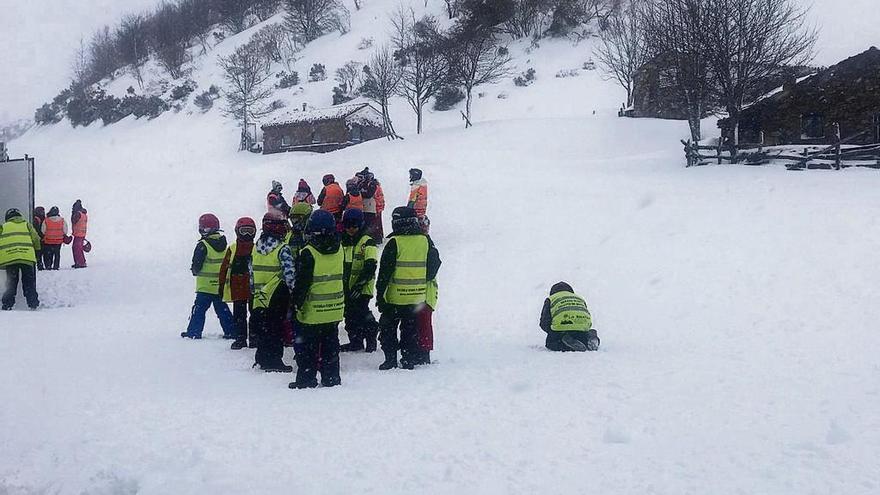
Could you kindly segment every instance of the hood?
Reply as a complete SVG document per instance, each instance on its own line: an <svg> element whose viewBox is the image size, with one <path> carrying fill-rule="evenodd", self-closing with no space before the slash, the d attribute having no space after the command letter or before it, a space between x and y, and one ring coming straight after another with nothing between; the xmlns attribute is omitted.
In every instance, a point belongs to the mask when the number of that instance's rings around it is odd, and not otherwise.
<svg viewBox="0 0 880 495"><path fill-rule="evenodd" d="M389 235L402 235L423 234L422 229L420 224L418 218L414 217L409 218L395 219L392 220L392 233Z"/></svg>
<svg viewBox="0 0 880 495"><path fill-rule="evenodd" d="M320 236L314 236L310 239L309 244L322 254L335 254L340 248L339 236L335 235L322 235Z"/></svg>
<svg viewBox="0 0 880 495"><path fill-rule="evenodd" d="M307 182L303 179L300 179L297 191L300 192L306 192L310 193L311 191L310 187Z"/></svg>
<svg viewBox="0 0 880 495"><path fill-rule="evenodd" d="M227 246L227 242L226 238L223 234L217 233L213 233L202 237L203 241L204 240L214 249L218 251L224 251Z"/></svg>
<svg viewBox="0 0 880 495"><path fill-rule="evenodd" d="M18 223L24 223L25 219L21 216L19 214L8 219L7 222Z"/></svg>
<svg viewBox="0 0 880 495"><path fill-rule="evenodd" d="M260 254L265 255L269 253L279 245L282 243L282 240L278 238L264 233L257 241L255 245L257 250Z"/></svg>
<svg viewBox="0 0 880 495"><path fill-rule="evenodd" d="M44 207L36 207L34 210L34 216L38 218L45 218L46 215Z"/></svg>
<svg viewBox="0 0 880 495"><path fill-rule="evenodd" d="M411 185L416 186L426 185L427 183L427 181L425 179L421 178L420 179L414 180L410 182Z"/></svg>
<svg viewBox="0 0 880 495"><path fill-rule="evenodd" d="M58 207L51 207L47 215L47 216L51 217L55 216L59 216L60 212Z"/></svg>
<svg viewBox="0 0 880 495"><path fill-rule="evenodd" d="M564 282L558 282L551 287L550 292L550 296L559 292L574 292L572 288L568 283Z"/></svg>

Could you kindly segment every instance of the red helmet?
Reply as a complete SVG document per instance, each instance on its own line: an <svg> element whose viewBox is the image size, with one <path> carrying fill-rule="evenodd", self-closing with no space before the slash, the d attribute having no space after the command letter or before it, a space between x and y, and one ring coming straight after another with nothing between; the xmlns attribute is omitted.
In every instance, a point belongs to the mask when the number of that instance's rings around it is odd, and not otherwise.
<svg viewBox="0 0 880 495"><path fill-rule="evenodd" d="M209 234L216 232L220 230L220 223L218 218L214 215L210 213L202 214L199 220L199 232L204 235Z"/></svg>
<svg viewBox="0 0 880 495"><path fill-rule="evenodd" d="M235 232L237 237L247 239L253 239L256 235L256 227L255 222L252 218L248 217L242 217L237 220L235 227Z"/></svg>
<svg viewBox="0 0 880 495"><path fill-rule="evenodd" d="M267 233L275 237L282 238L286 235L289 229L289 224L287 220L272 213L266 213L262 220L262 230Z"/></svg>

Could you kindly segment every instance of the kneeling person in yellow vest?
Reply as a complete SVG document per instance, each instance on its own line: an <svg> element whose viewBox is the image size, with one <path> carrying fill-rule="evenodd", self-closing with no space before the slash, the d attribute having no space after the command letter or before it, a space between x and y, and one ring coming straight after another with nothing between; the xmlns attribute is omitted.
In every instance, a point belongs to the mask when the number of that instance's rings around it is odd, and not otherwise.
<svg viewBox="0 0 880 495"><path fill-rule="evenodd" d="M18 209L12 208L5 213L5 221L0 228L0 267L6 271L6 288L2 297L2 310L11 310L14 305L19 279L21 279L22 289L29 307L35 310L39 305L39 301L36 286L36 267L37 259L40 255L40 238L33 226L24 218Z"/></svg>
<svg viewBox="0 0 880 495"><path fill-rule="evenodd" d="M235 339L235 332L232 314L227 305L223 300L220 287L220 272L227 245L226 237L221 233L219 219L214 215L209 213L202 215L199 219L199 232L201 237L194 250L191 267L191 272L196 282L196 295L187 330L181 333L182 338L201 339L205 322L206 312L212 305L219 320L223 333L223 339Z"/></svg>
<svg viewBox="0 0 880 495"><path fill-rule="evenodd" d="M377 294L377 305L381 314L379 324L381 345L386 360L379 366L380 371L398 367L397 350L401 351L400 367L412 370L416 364L424 364L423 352L419 342L419 333L417 319L419 313L426 303L428 283L435 279L441 264L439 253L430 238L424 233L414 210L408 207L397 207L392 214L392 233L381 257L376 286ZM396 332L400 326L400 339Z"/></svg>
<svg viewBox="0 0 880 495"><path fill-rule="evenodd" d="M327 388L341 384L340 375L338 325L343 319L345 309L343 276L344 272L344 254L337 235L335 218L327 211L319 210L312 213L307 226L309 241L297 256L296 280L293 293L293 303L296 309L297 329L294 348L296 353L297 372L295 381L288 384L291 389L317 388L317 372L321 372L321 384Z"/></svg>
<svg viewBox="0 0 880 495"><path fill-rule="evenodd" d="M253 300L250 327L257 344L255 356L255 365L268 372L292 372L293 368L283 362L285 323L290 303L290 296L295 280L294 257L289 246L285 240L290 226L285 218L280 218L273 213L265 213L262 222L262 232L252 253L252 270Z"/></svg>
<svg viewBox="0 0 880 495"><path fill-rule="evenodd" d="M550 291L550 296L544 301L540 322L540 326L547 334L545 346L552 351L596 351L601 343L596 331L593 327L590 313L584 299L574 293L572 287L563 281L553 285Z"/></svg>

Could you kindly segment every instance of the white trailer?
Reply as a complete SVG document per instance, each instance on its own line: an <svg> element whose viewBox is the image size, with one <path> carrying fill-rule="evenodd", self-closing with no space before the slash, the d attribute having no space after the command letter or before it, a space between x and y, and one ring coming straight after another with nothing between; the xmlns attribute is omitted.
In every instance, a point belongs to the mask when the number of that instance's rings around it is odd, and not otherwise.
<svg viewBox="0 0 880 495"><path fill-rule="evenodd" d="M0 223L4 220L5 212L11 208L18 208L28 221L33 221L34 197L34 159L25 155L25 158L0 161Z"/></svg>

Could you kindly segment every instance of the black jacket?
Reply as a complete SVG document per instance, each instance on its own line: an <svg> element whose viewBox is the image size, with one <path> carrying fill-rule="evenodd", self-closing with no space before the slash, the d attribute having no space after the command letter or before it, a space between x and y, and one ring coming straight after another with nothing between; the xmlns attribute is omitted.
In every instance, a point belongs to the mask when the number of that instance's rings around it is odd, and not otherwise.
<svg viewBox="0 0 880 495"><path fill-rule="evenodd" d="M201 270L207 255L207 249L200 240L204 240L216 250L223 252L227 249L227 241L224 235L218 233L214 233L202 237L195 247L192 258L191 271L195 277Z"/></svg>
<svg viewBox="0 0 880 495"><path fill-rule="evenodd" d="M312 285L315 261L313 256L310 251L306 249L302 249L296 259L295 280L292 298L292 304L297 308L301 307L305 302ZM341 248L339 241L335 240L334 242L324 245L310 241L307 245L310 245L323 254L333 254L339 251Z"/></svg>
<svg viewBox="0 0 880 495"><path fill-rule="evenodd" d="M396 235L409 235L411 232L405 232L398 234L392 234L383 251L381 256L376 285L377 301L384 301L384 294L389 284L396 266L397 260L397 249L395 239ZM434 280L442 263L440 258L439 253L430 237L424 234L419 233L415 235L424 235L428 240L427 269L426 280Z"/></svg>
<svg viewBox="0 0 880 495"><path fill-rule="evenodd" d="M349 288L349 281L351 273L352 263L348 262L344 264L344 277L346 296L348 297L353 287L363 287L370 282L376 274L377 264L375 260L365 260L364 265L358 280ZM342 246L355 246L364 236L368 236L365 226L359 230L353 237L346 234L343 235L341 242ZM365 244L368 246L377 246L375 240L369 237Z"/></svg>

